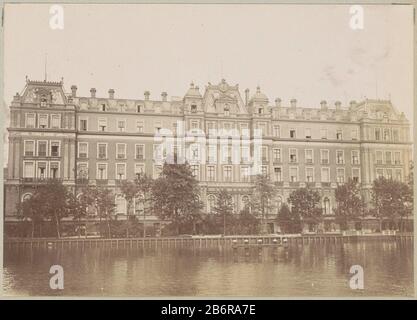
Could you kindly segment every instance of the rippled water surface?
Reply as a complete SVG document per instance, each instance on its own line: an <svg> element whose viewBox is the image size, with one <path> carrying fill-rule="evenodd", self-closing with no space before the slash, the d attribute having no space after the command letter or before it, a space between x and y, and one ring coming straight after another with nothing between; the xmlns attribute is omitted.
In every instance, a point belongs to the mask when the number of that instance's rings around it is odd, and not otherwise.
<svg viewBox="0 0 417 320"><path fill-rule="evenodd" d="M256 249L251 249L246 255L242 248L236 255L231 248L135 249L4 249L4 266L3 287L5 295L52 295L75 296L255 296L267 297L310 296L330 297L335 296L413 296L413 248L411 243L371 241L343 244L325 244L293 245L286 249L263 248L260 255ZM49 288L50 270L51 265L61 265L64 270L64 290L53 290ZM351 265L361 265L364 271L364 290L353 290L349 288L350 271Z"/></svg>

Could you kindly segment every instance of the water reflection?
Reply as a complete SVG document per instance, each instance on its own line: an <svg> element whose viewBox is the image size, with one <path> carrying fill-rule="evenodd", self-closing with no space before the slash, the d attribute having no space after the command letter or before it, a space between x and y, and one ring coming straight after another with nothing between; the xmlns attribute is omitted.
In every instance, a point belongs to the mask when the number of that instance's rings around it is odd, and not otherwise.
<svg viewBox="0 0 417 320"><path fill-rule="evenodd" d="M335 244L314 243L307 245L292 245L287 249L266 247L260 250L256 248L235 250L222 248L144 249L99 249L95 248L81 249L27 249L13 250L5 249L4 290L7 295L124 296L257 296L274 297L299 296L411 296L413 292L413 248L411 243L366 241L353 243ZM49 267L55 264L63 265L65 274L65 288L61 292L49 289ZM350 267L357 264L364 268L365 280L365 290L351 290L348 285Z"/></svg>

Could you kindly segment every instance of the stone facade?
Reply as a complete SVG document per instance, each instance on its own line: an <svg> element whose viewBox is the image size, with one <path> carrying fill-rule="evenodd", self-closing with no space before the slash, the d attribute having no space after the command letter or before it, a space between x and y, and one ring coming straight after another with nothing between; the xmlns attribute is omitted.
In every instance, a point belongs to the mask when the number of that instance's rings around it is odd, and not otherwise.
<svg viewBox="0 0 417 320"><path fill-rule="evenodd" d="M300 107L293 98L287 106L278 98L272 103L258 87L252 96L247 88L242 97L238 85L231 86L224 80L215 85L209 83L203 91L192 83L183 97L173 97L168 101L167 93L162 92L159 100L152 100L150 92L146 91L142 100L116 98L114 89L108 90L108 97L96 96L96 89L92 88L90 97L77 97L77 87L72 85L70 93L66 93L62 82L27 81L23 93L15 95L10 107L9 146L8 170L5 185L5 209L6 219L16 216L16 204L31 193L33 185L46 178L58 178L75 189L85 183L106 185L115 190L118 214L126 214L124 200L118 196L118 179L134 179L136 173L143 171L156 178L161 167L155 162L155 132L167 128L176 134L178 130L178 123L184 123L185 131L194 130L208 133L212 129L235 129L242 134L249 132L251 153L254 129L262 129L262 169L278 185L277 208L288 199L291 190L308 185L319 190L322 196L322 207L325 214L331 215L335 205L334 189L349 178L357 179L361 184L365 198L369 201L369 190L374 179L380 175L405 181L409 174L409 164L412 159L412 146L409 121L387 100L368 100L357 103L352 101L349 106L343 106L337 101L333 107L322 101L318 107ZM213 163L201 163L200 152L193 168L201 186L201 198L209 211L215 200L215 192L224 187L232 192L236 211L242 209L253 184L245 177L247 164L243 161L238 164L220 160L220 152Z"/></svg>

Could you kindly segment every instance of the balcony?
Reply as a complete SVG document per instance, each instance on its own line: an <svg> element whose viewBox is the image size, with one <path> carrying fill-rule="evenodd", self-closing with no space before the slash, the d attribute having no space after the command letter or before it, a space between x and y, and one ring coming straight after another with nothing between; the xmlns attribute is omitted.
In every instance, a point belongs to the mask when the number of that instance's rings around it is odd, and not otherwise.
<svg viewBox="0 0 417 320"><path fill-rule="evenodd" d="M108 183L108 179L96 179L96 184L99 185L107 185Z"/></svg>
<svg viewBox="0 0 417 320"><path fill-rule="evenodd" d="M331 185L331 183L329 182L322 182L322 187L330 187Z"/></svg>
<svg viewBox="0 0 417 320"><path fill-rule="evenodd" d="M79 178L77 179L76 180L76 184L84 184L82 185L88 184L88 180L89 182L88 178Z"/></svg>

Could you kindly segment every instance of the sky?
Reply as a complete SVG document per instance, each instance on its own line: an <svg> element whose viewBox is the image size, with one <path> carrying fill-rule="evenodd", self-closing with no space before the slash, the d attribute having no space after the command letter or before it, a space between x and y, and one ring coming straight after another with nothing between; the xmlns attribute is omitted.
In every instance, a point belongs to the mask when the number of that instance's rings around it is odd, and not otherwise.
<svg viewBox="0 0 417 320"><path fill-rule="evenodd" d="M324 98L332 106L337 99L346 107L350 100L360 101L365 98L390 99L397 109L405 113L409 120L413 120L413 17L412 6L400 5L381 5L363 6L363 29L353 30L350 26L350 5L143 5L62 5L64 14L64 29L50 28L50 4L6 4L4 30L4 100L8 106L13 96L24 88L26 75L32 80L44 80L46 59L47 80L58 81L63 77L66 91L74 84L78 86L78 95L89 96L89 88L96 87L98 96L108 97L108 88L114 88L116 97L142 99L144 91L150 90L152 99L159 99L162 91L168 92L168 96L183 96L192 81L202 89L208 82L217 83L224 77L231 85L238 83L243 97L245 87L253 94L258 84L272 102L280 96L283 105L289 105L289 100L296 97L298 105L305 107L318 107Z"/></svg>

